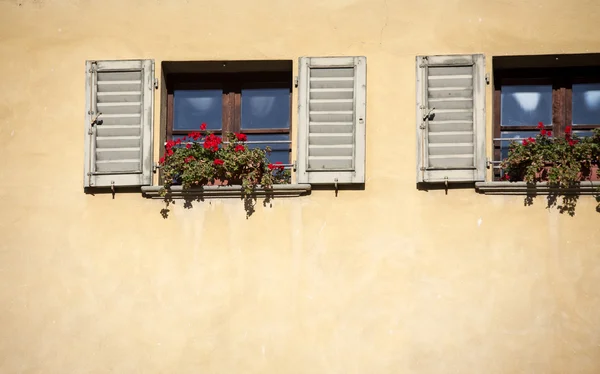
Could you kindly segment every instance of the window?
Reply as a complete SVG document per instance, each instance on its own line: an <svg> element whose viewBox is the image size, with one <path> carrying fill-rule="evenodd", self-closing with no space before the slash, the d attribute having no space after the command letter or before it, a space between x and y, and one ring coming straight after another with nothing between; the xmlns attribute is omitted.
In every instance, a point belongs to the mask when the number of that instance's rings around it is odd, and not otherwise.
<svg viewBox="0 0 600 374"><path fill-rule="evenodd" d="M291 166L292 60L272 60L268 61L245 61L161 62L162 77L160 87L160 143L183 137L193 131L198 131L202 122L218 136L228 131L246 133L249 147L271 148L270 160ZM154 92L156 84L153 60L123 60L119 61L86 61L86 101L84 187L148 186L153 184L154 161L164 155L164 146L153 152L154 136ZM296 182L300 183L321 184L363 184L365 179L366 81L366 58L362 56L350 57L302 57L299 61L298 92L298 130Z"/></svg>
<svg viewBox="0 0 600 374"><path fill-rule="evenodd" d="M218 135L229 132L244 133L248 138L247 146L261 148L270 147L272 151L268 157L271 162L280 162L290 166L291 134L292 61L235 61L231 62L167 62L163 63L167 88L166 103L166 140L182 138L192 131L198 131L201 123L207 123L207 129Z"/></svg>
<svg viewBox="0 0 600 374"><path fill-rule="evenodd" d="M508 155L508 146L511 141L536 136L540 131L536 128L539 121L543 122L547 129L552 131L553 136L564 136L565 126L572 125L574 134L582 137L591 135L591 130L600 127L600 72L597 66L600 65L600 54L584 55L534 56L511 56L494 58L493 136L494 152L493 157L494 179L500 179L499 162Z"/></svg>

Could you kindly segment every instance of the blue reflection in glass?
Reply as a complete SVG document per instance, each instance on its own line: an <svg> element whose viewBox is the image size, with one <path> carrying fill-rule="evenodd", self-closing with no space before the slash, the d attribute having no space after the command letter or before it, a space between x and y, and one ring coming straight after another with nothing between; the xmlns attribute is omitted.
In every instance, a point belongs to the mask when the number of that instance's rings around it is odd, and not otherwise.
<svg viewBox="0 0 600 374"><path fill-rule="evenodd" d="M549 124L552 122L552 85L504 85L501 91L501 124L504 126L516 126L537 125L539 121Z"/></svg>
<svg viewBox="0 0 600 374"><path fill-rule="evenodd" d="M593 131L591 130L580 130L576 131L573 131L573 134L580 138L589 137L593 136Z"/></svg>
<svg viewBox="0 0 600 374"><path fill-rule="evenodd" d="M217 130L222 128L222 91L213 89L209 90L174 90L173 117L173 130L189 130L198 131L201 123L207 123L207 129Z"/></svg>
<svg viewBox="0 0 600 374"><path fill-rule="evenodd" d="M290 151L291 143L289 142L290 138L289 134L258 134L256 135L247 135L249 142L256 141L264 141L267 143L248 144L249 149L259 148L263 149L268 145L271 149L271 154L267 156L271 163L280 162L286 164L290 163ZM274 141L289 141L285 143L269 143Z"/></svg>
<svg viewBox="0 0 600 374"><path fill-rule="evenodd" d="M510 139L513 141L522 142L522 140L530 137L535 138L539 133L539 131L512 131L508 132L501 132L501 139ZM499 143L501 143L501 159L505 159L508 155L509 146L512 141L504 140Z"/></svg>
<svg viewBox="0 0 600 374"><path fill-rule="evenodd" d="M600 83L596 83L592 84L573 84L572 89L573 111L573 124L576 125L600 124Z"/></svg>
<svg viewBox="0 0 600 374"><path fill-rule="evenodd" d="M271 163L280 162L286 164L290 164L290 153L291 149L290 136L289 134L258 134L256 135L247 135L248 140L249 142L256 141L261 141L261 143L247 144L248 148L251 149L257 148L264 149L268 145L271 149L271 154L266 156ZM184 135L173 136L173 140L182 139L183 142ZM176 147L183 147L186 145L182 144ZM187 142L194 142L190 138ZM275 141L279 142L281 143L272 143ZM280 141L287 141L284 143Z"/></svg>
<svg viewBox="0 0 600 374"><path fill-rule="evenodd" d="M290 93L288 88L262 88L260 89L242 89L241 94L241 128L245 129L290 128Z"/></svg>

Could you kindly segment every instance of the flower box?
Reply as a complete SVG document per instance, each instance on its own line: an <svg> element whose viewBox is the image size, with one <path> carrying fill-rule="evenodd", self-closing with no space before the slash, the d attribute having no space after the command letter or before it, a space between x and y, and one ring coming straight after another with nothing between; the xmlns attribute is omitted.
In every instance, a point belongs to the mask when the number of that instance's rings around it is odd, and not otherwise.
<svg viewBox="0 0 600 374"><path fill-rule="evenodd" d="M220 193L213 187L222 187L227 193L239 194L248 201L260 191L266 193L273 190L273 185L290 183L291 175L290 171L285 169L282 163L269 163L267 156L271 149L251 149L246 145L247 138L246 134L229 133L225 135L225 141L220 137L206 130L206 124L200 125L200 131L190 133L181 139L167 141L165 148L165 155L160 160L162 174L164 181L159 193L169 204L168 200L176 190L178 195L202 192L204 186L209 187L210 194L216 196ZM251 204L245 204L247 210L251 210Z"/></svg>
<svg viewBox="0 0 600 374"><path fill-rule="evenodd" d="M510 142L508 157L501 162L502 175L503 180L512 181L524 181L529 183L546 182L564 187L568 187L578 182L585 181L596 181L600 179L598 172L598 166L600 162L600 129L596 129L593 136L585 138L579 138L573 134L571 125L566 127L564 138L552 137L551 131L547 131L541 121L538 125L540 132L535 138L531 137L520 142Z"/></svg>

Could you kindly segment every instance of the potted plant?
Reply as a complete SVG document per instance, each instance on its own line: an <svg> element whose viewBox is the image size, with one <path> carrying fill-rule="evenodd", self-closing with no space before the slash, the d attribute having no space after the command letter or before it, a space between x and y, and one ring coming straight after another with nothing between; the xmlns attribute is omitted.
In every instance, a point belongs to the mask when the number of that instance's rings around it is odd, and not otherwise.
<svg viewBox="0 0 600 374"><path fill-rule="evenodd" d="M161 193L165 197L171 185L180 185L185 189L210 185L242 185L242 194L245 198L250 195L256 187L271 188L273 184L283 184L290 183L291 173L280 163L273 164L268 161L267 154L271 151L268 147L264 150L260 149L249 149L246 143L247 135L239 133L229 133L225 134L226 141L207 130L204 122L200 127L200 131L190 133L182 139L168 141L165 146L165 155L160 160L164 181Z"/></svg>
<svg viewBox="0 0 600 374"><path fill-rule="evenodd" d="M600 129L595 129L592 137L580 138L573 134L571 126L565 127L565 138L554 138L551 131L545 129L544 125L541 121L538 125L540 132L535 138L531 137L520 142L510 142L508 157L501 162L503 172L503 179L511 181L525 181L529 183L544 181L562 187L568 187L583 180L600 180L600 173L598 169L600 158Z"/></svg>

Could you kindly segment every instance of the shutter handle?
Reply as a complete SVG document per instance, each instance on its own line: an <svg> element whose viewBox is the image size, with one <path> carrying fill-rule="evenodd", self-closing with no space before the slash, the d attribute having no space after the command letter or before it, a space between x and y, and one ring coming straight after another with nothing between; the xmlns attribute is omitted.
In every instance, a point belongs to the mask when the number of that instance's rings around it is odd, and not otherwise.
<svg viewBox="0 0 600 374"><path fill-rule="evenodd" d="M103 122L104 121L98 118L98 117L103 114L100 112L98 112L94 117L91 122L91 126L93 127L95 125L102 125Z"/></svg>
<svg viewBox="0 0 600 374"><path fill-rule="evenodd" d="M434 106L433 108L429 109L425 115L423 117L423 121L430 120L432 120L434 115L433 111L435 110Z"/></svg>

